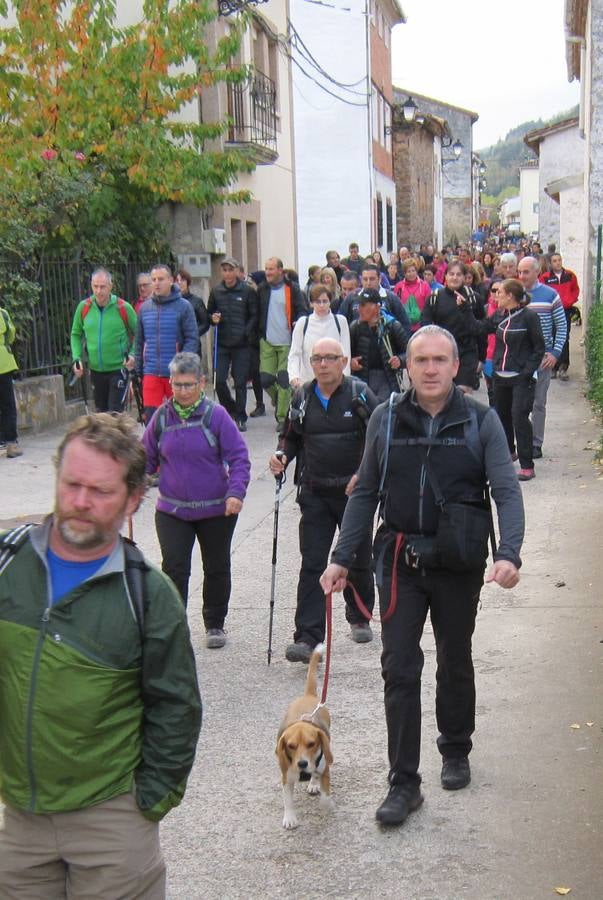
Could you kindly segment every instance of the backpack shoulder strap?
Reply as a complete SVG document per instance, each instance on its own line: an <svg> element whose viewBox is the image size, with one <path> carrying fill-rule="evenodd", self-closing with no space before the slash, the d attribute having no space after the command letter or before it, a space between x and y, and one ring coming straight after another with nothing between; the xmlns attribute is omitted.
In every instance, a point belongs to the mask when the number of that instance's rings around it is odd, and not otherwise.
<svg viewBox="0 0 603 900"><path fill-rule="evenodd" d="M339 319L338 314L334 314L335 323L338 331L339 336L341 336L341 326L339 322Z"/></svg>
<svg viewBox="0 0 603 900"><path fill-rule="evenodd" d="M383 433L379 438L383 437L382 453L380 462L381 474L379 489L379 498L382 499L387 471L388 462L392 439L393 423L393 412L395 400L399 395L392 392L389 398L387 412L382 421L382 429Z"/></svg>
<svg viewBox="0 0 603 900"><path fill-rule="evenodd" d="M0 537L0 575L3 572L15 556L28 540L31 529L35 527L33 523L29 523L14 528L8 531Z"/></svg>
<svg viewBox="0 0 603 900"><path fill-rule="evenodd" d="M83 302L81 309L81 317L82 323L90 311L93 302L92 297L87 297Z"/></svg>
<svg viewBox="0 0 603 900"><path fill-rule="evenodd" d="M478 410L476 405L468 403L469 421L465 424L464 431L464 436L467 447L477 461L482 465L484 461L484 448L480 436L480 431L481 423L491 407L483 407L479 403L480 409Z"/></svg>
<svg viewBox="0 0 603 900"><path fill-rule="evenodd" d="M160 447L163 433L166 427L167 417L167 408L165 403L163 403L157 413L154 425L154 434L158 447Z"/></svg>
<svg viewBox="0 0 603 900"><path fill-rule="evenodd" d="M145 573L149 571L149 567L137 545L128 538L123 538L125 563L125 573L128 590L140 633L141 643L144 638L144 625L147 602L147 595L145 589Z"/></svg>
<svg viewBox="0 0 603 900"><path fill-rule="evenodd" d="M126 306L126 301L122 298L117 298L117 305L118 311L128 334L131 340L134 336L134 333L130 325L128 314Z"/></svg>

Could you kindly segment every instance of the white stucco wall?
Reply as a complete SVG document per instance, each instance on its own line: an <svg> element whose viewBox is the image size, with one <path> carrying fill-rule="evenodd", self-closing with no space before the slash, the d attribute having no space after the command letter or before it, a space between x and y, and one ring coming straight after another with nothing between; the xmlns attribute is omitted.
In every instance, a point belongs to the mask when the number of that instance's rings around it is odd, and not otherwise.
<svg viewBox="0 0 603 900"><path fill-rule="evenodd" d="M558 204L544 192L545 187L558 179L583 172L584 166L584 142L580 135L578 125L574 125L545 137L540 143L539 166L540 175L539 184L539 232L541 244L545 248L550 242L559 246L560 238L560 209Z"/></svg>
<svg viewBox="0 0 603 900"><path fill-rule="evenodd" d="M576 273L581 290L583 285L584 269L584 248L583 233L584 211L584 187L580 185L561 191L559 195L560 207L560 232L558 249L562 256L564 266L572 270Z"/></svg>
<svg viewBox="0 0 603 900"><path fill-rule="evenodd" d="M527 235L539 232L539 216L538 212L539 198L539 172L538 168L532 167L522 167L520 170L520 224L521 232Z"/></svg>
<svg viewBox="0 0 603 900"><path fill-rule="evenodd" d="M366 79L347 91L324 80L307 63L301 62L304 69L336 94L357 105L350 105L328 95L302 73L295 64L292 69L299 262L300 276L304 277L310 264L325 264L325 250L336 249L345 257L349 242L358 241L362 254L371 251L371 183L372 173L366 100L367 86ZM290 0L290 16L294 26L317 61L336 81L349 84L367 77L365 0L346 0L351 12L296 0Z"/></svg>

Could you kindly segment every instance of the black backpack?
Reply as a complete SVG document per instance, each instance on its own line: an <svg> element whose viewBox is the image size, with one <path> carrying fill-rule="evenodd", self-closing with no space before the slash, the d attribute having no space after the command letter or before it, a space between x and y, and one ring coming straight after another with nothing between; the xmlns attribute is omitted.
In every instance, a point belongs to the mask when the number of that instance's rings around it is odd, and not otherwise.
<svg viewBox="0 0 603 900"><path fill-rule="evenodd" d="M144 636L144 624L147 601L144 574L150 569L140 550L134 542L127 538L123 538L124 544L125 566L125 575L128 588L142 641ZM0 576L13 558L25 544L29 537L29 533L34 526L32 522L10 530L0 537Z"/></svg>

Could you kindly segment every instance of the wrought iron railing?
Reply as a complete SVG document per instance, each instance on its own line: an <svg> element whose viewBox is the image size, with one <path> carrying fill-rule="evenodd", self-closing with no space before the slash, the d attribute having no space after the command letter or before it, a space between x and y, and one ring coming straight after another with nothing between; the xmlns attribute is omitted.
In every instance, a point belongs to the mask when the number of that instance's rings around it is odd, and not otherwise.
<svg viewBox="0 0 603 900"><path fill-rule="evenodd" d="M272 79L255 69L247 81L240 84L231 84L228 88L228 112L232 122L228 132L228 143L249 144L265 148L276 154L276 86Z"/></svg>

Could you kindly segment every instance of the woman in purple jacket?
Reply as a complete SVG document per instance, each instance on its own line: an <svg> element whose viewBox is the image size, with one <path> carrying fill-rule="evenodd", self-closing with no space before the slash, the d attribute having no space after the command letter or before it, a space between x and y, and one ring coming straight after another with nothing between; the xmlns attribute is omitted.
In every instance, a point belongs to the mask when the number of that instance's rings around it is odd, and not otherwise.
<svg viewBox="0 0 603 900"><path fill-rule="evenodd" d="M206 630L206 645L210 648L222 648L226 641L224 626L231 590L230 547L238 515L242 507L250 477L250 461L246 445L235 424L224 408L207 399L203 392L204 382L199 355L188 352L177 353L169 364L170 382L173 394L153 415L142 438L147 454L147 474L159 470L159 493L155 517L157 533L162 553L162 570L173 580L186 606L193 548L196 537L200 546L203 566L203 617Z"/></svg>

